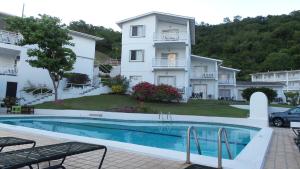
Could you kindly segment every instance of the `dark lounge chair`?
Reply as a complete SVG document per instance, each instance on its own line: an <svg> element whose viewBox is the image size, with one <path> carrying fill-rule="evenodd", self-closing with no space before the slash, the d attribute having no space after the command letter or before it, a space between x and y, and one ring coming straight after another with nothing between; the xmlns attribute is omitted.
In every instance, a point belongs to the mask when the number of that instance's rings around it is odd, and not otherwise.
<svg viewBox="0 0 300 169"><path fill-rule="evenodd" d="M31 169L33 168L32 165L37 164L43 162L49 162L49 166L47 169L65 169L63 164L67 156L71 156L74 155L88 152L98 150L105 149L98 169L100 169L104 160L107 150L106 146L77 142L67 142L65 143L55 144L24 149L13 151L8 152L0 153L0 169L14 169L27 166ZM51 160L61 160L61 163L51 166L50 165Z"/></svg>
<svg viewBox="0 0 300 169"><path fill-rule="evenodd" d="M196 164L193 164L184 169L218 169L216 168L205 166L200 165Z"/></svg>
<svg viewBox="0 0 300 169"><path fill-rule="evenodd" d="M26 139L19 138L13 137L0 137L0 152L5 148L3 147L13 146L20 145L29 144L33 144L33 146L31 147L35 147L36 143L35 141Z"/></svg>

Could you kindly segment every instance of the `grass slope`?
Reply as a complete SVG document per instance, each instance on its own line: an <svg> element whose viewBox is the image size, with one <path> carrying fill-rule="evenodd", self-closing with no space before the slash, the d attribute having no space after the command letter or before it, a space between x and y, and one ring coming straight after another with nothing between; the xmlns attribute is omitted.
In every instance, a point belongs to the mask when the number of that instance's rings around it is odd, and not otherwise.
<svg viewBox="0 0 300 169"><path fill-rule="evenodd" d="M210 116L235 117L247 117L249 111L245 110L239 109L229 106L229 104L224 102L209 100L192 100L187 103L144 103L144 106L150 111L147 113L161 112L170 112L173 114L189 115ZM62 104L54 104L53 102L49 102L37 105L36 104L36 108L45 109L66 109L89 110L96 110L109 111L116 108L129 107L139 106L139 102L132 98L128 96L122 95L98 95L96 96L91 96L64 100Z"/></svg>

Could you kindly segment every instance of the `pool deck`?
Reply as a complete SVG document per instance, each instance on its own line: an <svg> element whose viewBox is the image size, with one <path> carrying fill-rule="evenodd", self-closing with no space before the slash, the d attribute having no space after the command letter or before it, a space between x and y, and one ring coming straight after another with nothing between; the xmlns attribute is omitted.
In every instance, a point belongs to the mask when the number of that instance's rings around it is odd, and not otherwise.
<svg viewBox="0 0 300 169"><path fill-rule="evenodd" d="M188 166L182 162L163 159L153 157L141 154L141 153L130 152L114 148L108 147L108 152L103 164L102 169L182 169ZM67 169L94 169L98 168L101 156L103 152L98 150L93 152L86 153L79 155L75 155L67 158L64 164ZM69 140L61 139L51 138L44 135L20 132L12 130L0 128L0 136L2 137L7 136L11 136L29 139L35 140L37 142L37 146L59 143L68 141ZM16 149L20 149L30 147L25 145L23 146L19 146L7 147L2 151L8 151ZM37 167L33 165L33 167Z"/></svg>
<svg viewBox="0 0 300 169"><path fill-rule="evenodd" d="M295 144L293 138L294 138L294 134L292 133L291 129L285 128L274 128L273 136L269 151L267 154L265 165L264 169L300 169L300 154L299 150Z"/></svg>
<svg viewBox="0 0 300 169"><path fill-rule="evenodd" d="M108 153L103 165L103 169L182 169L188 166L182 162L152 157L144 154L126 151L114 148L108 147ZM300 154L298 149L295 145L293 141L293 134L291 130L286 128L274 128L274 133L268 154L267 155L264 169L300 169ZM88 168L92 169L97 168L100 158L99 154L103 153L99 151L92 152L70 157L69 156L65 162L66 169L80 168L84 169ZM15 131L14 130L4 129L0 128L0 136L12 136L37 140L37 146L58 143L67 141L69 140L61 139L51 138L44 135L35 134ZM3 151L8 151L14 149L19 149L27 147L25 146L19 146L7 148Z"/></svg>

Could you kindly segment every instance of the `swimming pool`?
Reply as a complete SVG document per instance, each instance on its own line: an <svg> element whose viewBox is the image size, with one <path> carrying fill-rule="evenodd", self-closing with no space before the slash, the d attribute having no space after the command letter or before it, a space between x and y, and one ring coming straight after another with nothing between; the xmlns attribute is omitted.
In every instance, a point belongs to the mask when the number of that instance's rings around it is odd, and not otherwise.
<svg viewBox="0 0 300 169"><path fill-rule="evenodd" d="M195 126L197 131L199 141L202 152L202 155L216 157L217 155L217 133L219 128L223 127L227 130L230 147L231 152L234 158L239 154L256 134L259 130L259 128L233 125L229 125L213 123L188 122L178 121L169 122L153 121L121 120L114 120L98 118L72 117L66 117L42 116L40 117L0 117L0 123L21 126L38 129L81 136L82 136L115 141L140 145L184 152L186 151L186 134L188 126ZM191 143L191 152L197 155L197 150L195 144ZM223 158L227 159L228 157L227 151L225 151L225 146L223 146L224 149L223 154Z"/></svg>

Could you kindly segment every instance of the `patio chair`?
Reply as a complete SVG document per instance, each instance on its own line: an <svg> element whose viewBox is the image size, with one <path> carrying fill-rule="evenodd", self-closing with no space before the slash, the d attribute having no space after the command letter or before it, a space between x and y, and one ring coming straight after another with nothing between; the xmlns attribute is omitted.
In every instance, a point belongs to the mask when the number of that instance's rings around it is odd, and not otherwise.
<svg viewBox="0 0 300 169"><path fill-rule="evenodd" d="M0 153L0 169L13 169L23 167L28 167L31 169L33 169L32 165L37 164L37 165L42 162L49 162L49 167L46 167L46 169L65 169L63 164L67 156L70 156L87 152L105 149L101 159L98 169L100 169L104 160L107 150L106 146L77 142L67 142L65 143L55 144L49 145L30 148L13 151L8 152ZM52 160L61 160L60 164L51 165Z"/></svg>
<svg viewBox="0 0 300 169"><path fill-rule="evenodd" d="M13 137L0 137L0 152L6 147L11 146L22 145L29 144L33 144L32 147L35 147L36 143L35 141L26 139L19 138Z"/></svg>
<svg viewBox="0 0 300 169"><path fill-rule="evenodd" d="M191 165L184 169L217 169L217 168L205 166L196 164L193 164Z"/></svg>

